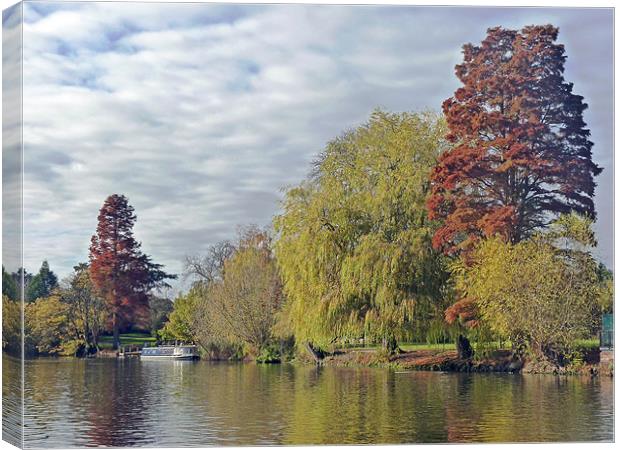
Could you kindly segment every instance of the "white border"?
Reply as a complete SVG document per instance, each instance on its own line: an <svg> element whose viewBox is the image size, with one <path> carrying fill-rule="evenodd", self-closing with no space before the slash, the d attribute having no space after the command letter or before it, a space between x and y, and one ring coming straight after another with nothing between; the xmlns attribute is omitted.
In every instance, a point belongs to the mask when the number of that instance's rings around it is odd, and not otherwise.
<svg viewBox="0 0 620 450"><path fill-rule="evenodd" d="M391 0L387 1L341 0L334 1L324 0L302 1L297 0L281 1L273 1L245 0L241 1L221 0L212 2L197 0L192 3L261 3L282 4L287 3L310 4L343 4L360 5L383 4L387 5L450 6L522 7L603 7L607 8L616 6L616 0L591 0L587 1L547 0L540 1L458 0L435 1L429 0ZM493 450L508 447L518 449L535 446L558 450L567 450L580 449L585 445L582 443L554 443L550 444L457 444L466 445L470 448L482 448ZM620 192L614 176L614 267L620 268L617 259L619 242L615 237L620 215L619 211L616 207ZM617 30L614 19L614 62L618 62L618 54L619 42ZM330 450L341 448L356 449L362 449L368 446L354 445L356 446L320 446L321 449ZM614 444L594 443L585 443L590 448L615 448ZM11 0L0 0L0 8L4 9L18 2ZM152 0L148 2L165 3L189 3L182 0ZM384 449L398 449L404 447L400 445L377 445L376 447ZM618 91L614 88L614 118L619 96ZM616 403L618 388L617 378L614 378L614 406ZM16 448L3 441L0 441L0 450ZM425 449L435 447L435 445L416 444L414 448ZM614 174L618 173L620 162L614 156ZM619 418L614 407L615 417L614 416L615 430L618 430ZM617 86L618 74L614 63L614 86ZM301 449L316 449L318 446L297 446ZM614 120L614 150L615 148L615 136L618 126ZM618 292L618 278L616 276L614 290ZM272 447L251 447L259 449L272 449ZM120 2L130 2L130 0L114 0ZM1 160L0 162L0 182L1 180ZM1 220L0 222L0 237L1 235ZM240 447L226 447L231 449Z"/></svg>

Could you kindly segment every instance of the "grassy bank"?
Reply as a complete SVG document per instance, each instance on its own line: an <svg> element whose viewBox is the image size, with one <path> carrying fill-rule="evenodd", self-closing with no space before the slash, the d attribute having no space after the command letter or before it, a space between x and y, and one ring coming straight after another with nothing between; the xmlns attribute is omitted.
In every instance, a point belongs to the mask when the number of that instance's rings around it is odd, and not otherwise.
<svg viewBox="0 0 620 450"><path fill-rule="evenodd" d="M135 332L133 333L129 333L121 334L120 337L121 345L123 346L130 345L141 346L145 343L153 344L156 342L156 338L151 336L149 333L143 333ZM110 336L101 336L99 342L99 346L101 350L111 350L113 343L113 336L109 335Z"/></svg>

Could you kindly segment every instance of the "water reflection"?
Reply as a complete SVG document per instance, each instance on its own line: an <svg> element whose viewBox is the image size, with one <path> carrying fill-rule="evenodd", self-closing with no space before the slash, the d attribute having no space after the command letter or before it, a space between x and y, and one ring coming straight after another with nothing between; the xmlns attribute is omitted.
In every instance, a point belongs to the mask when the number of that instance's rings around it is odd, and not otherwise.
<svg viewBox="0 0 620 450"><path fill-rule="evenodd" d="M38 359L26 362L26 447L105 446L180 446L292 444L459 442L608 441L613 440L613 385L611 379L590 379L488 374L397 373L380 369L344 369L286 365L266 366L227 363L121 360ZM4 364L15 364L13 360L4 359Z"/></svg>

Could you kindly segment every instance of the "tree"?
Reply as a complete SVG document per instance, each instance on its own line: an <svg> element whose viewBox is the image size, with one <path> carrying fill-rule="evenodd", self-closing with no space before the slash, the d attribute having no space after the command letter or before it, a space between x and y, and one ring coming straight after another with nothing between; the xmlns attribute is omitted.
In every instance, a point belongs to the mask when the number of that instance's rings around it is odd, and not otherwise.
<svg viewBox="0 0 620 450"><path fill-rule="evenodd" d="M178 296L174 303L173 311L169 315L168 320L158 334L163 340L173 340L194 341L213 359L220 359L228 357L235 353L238 346L232 345L215 314L209 293L212 284L221 282L225 263L237 250L235 245L227 239L210 246L204 255L194 255L186 258L185 276L195 278L191 288L187 294Z"/></svg>
<svg viewBox="0 0 620 450"><path fill-rule="evenodd" d="M418 307L423 303L439 304L447 274L441 255L432 249L431 240L435 225L427 216L425 205L430 171L444 148L445 127L442 119L432 114L396 114L376 110L366 124L330 142L319 158L309 179L288 191L283 204L283 213L275 218L274 223L278 234L275 250L288 302L282 315L289 321L297 342L308 342L323 349L338 340L363 338L382 341L388 351L396 351L396 341L410 335Z"/></svg>
<svg viewBox="0 0 620 450"><path fill-rule="evenodd" d="M16 283L11 275L5 270L4 266L2 266L2 295L7 297L12 300L19 300L18 288Z"/></svg>
<svg viewBox="0 0 620 450"><path fill-rule="evenodd" d="M272 340L272 328L275 322L275 315L280 308L283 300L281 281L271 249L271 240L269 234L254 227L250 227L242 232L237 249L224 263L222 281L209 284L206 300L211 314L207 314L221 332L230 342L248 346L251 352L258 353Z"/></svg>
<svg viewBox="0 0 620 450"><path fill-rule="evenodd" d="M2 349L14 355L21 357L22 341L22 305L21 301L15 300L12 299L5 294L3 294L2 299Z"/></svg>
<svg viewBox="0 0 620 450"><path fill-rule="evenodd" d="M68 316L69 310L67 305L61 301L59 295L53 294L52 296L44 298L39 298L34 302L29 303L25 305L25 327L27 331L25 337L25 353L56 354L63 354L63 344L69 339L70 333L68 329Z"/></svg>
<svg viewBox="0 0 620 450"><path fill-rule="evenodd" d="M595 218L593 198L595 186L593 179L602 171L592 160L590 134L583 119L583 112L587 107L582 97L573 93L573 84L565 81L563 75L566 57L563 45L555 43L559 30L551 25L525 27L521 31L509 30L498 27L489 29L481 46L468 44L463 47L464 61L456 66L456 75L464 85L442 104L449 129L447 136L454 146L442 155L431 175L432 189L428 202L429 217L443 221L433 237L434 246L452 255L470 247L479 239L498 235L508 242L517 243L548 225L559 214L575 212Z"/></svg>
<svg viewBox="0 0 620 450"><path fill-rule="evenodd" d="M104 329L108 313L105 302L95 291L91 278L88 264L81 263L74 267L74 273L65 281L65 285L59 292L61 300L68 306L68 325L75 341L77 354L90 354L98 351L99 336Z"/></svg>
<svg viewBox="0 0 620 450"><path fill-rule="evenodd" d="M23 282L23 292L26 293L34 275L28 272L23 268L21 266L15 273L11 273L11 277L15 283L17 288L18 295L20 295L20 288Z"/></svg>
<svg viewBox="0 0 620 450"><path fill-rule="evenodd" d="M613 313L614 293L614 279L613 272L608 269L603 263L599 263L597 270L597 274L601 287L600 308L602 313Z"/></svg>
<svg viewBox="0 0 620 450"><path fill-rule="evenodd" d="M196 308L195 297L191 295L191 290L189 295L179 295L175 300L173 304L173 309L163 327L158 332L159 337L163 340L179 340L189 342L195 341L196 334L194 330L193 321L193 317L196 312Z"/></svg>
<svg viewBox="0 0 620 450"><path fill-rule="evenodd" d="M176 275L166 274L162 269L163 265L152 263L150 256L141 253L140 244L133 236L133 229L136 219L133 207L129 205L127 197L115 194L108 197L99 212L97 230L91 239L90 254L90 275L98 294L105 300L110 312L110 318L113 335L113 348L118 348L120 343L119 334L121 324L131 324L140 318L146 317L148 313L148 294L152 289L169 286L165 280L176 278Z"/></svg>
<svg viewBox="0 0 620 450"><path fill-rule="evenodd" d="M39 271L31 280L26 291L26 300L30 302L40 298L49 297L54 289L58 287L58 280L56 275L51 271L47 261L44 260Z"/></svg>
<svg viewBox="0 0 620 450"><path fill-rule="evenodd" d="M240 229L236 242L223 241L209 247L205 255L187 258L187 274L197 278L189 292L177 298L168 321L159 333L162 339L194 340L214 359L232 356L243 350L256 355L272 344L274 339L273 326L283 301L281 281L272 251L270 233L253 226Z"/></svg>
<svg viewBox="0 0 620 450"><path fill-rule="evenodd" d="M230 258L236 250L235 244L227 240L223 240L213 245L208 248L206 254L202 256L198 255L190 256L186 258L185 267L186 275L195 277L200 281L208 284L221 279L223 268L226 260Z"/></svg>
<svg viewBox="0 0 620 450"><path fill-rule="evenodd" d="M592 221L575 215L567 215L556 221L548 232L537 234L528 240L517 243L506 242L498 237L483 241L471 252L469 264L458 262L455 269L457 288L475 301L481 319L498 335L513 342L525 342L535 355L560 362L570 353L578 339L589 337L592 329L600 314L600 297L604 292L598 276L598 264L588 250L595 242L590 227Z"/></svg>
<svg viewBox="0 0 620 450"><path fill-rule="evenodd" d="M150 309L149 328L152 335L156 335L157 331L161 329L167 321L171 312L173 311L174 305L170 299L154 295L149 295L149 311Z"/></svg>

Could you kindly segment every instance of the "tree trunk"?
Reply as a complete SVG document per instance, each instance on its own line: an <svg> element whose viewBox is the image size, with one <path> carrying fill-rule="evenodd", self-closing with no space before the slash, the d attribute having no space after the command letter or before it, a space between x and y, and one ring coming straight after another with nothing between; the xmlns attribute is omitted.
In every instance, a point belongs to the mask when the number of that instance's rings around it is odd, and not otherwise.
<svg viewBox="0 0 620 450"><path fill-rule="evenodd" d="M314 348L310 342L306 342L305 346L308 351L313 358L316 364L320 364L324 356L323 352Z"/></svg>
<svg viewBox="0 0 620 450"><path fill-rule="evenodd" d="M470 359L473 355L473 350L468 339L464 335L459 335L457 339L457 350L458 358L463 359Z"/></svg>
<svg viewBox="0 0 620 450"><path fill-rule="evenodd" d="M118 350L120 346L120 339L119 326L118 321L117 314L116 311L113 315L113 350Z"/></svg>
<svg viewBox="0 0 620 450"><path fill-rule="evenodd" d="M382 339L382 346L385 351L389 354L392 355L398 353L399 350L397 341L395 337L393 336L387 336Z"/></svg>

